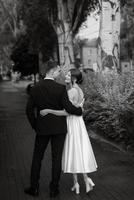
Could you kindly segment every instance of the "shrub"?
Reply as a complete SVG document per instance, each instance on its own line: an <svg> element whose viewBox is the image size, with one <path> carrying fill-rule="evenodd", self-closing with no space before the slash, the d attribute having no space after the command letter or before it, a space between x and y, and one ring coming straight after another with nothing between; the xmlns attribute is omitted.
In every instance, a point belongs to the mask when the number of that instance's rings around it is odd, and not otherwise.
<svg viewBox="0 0 134 200"><path fill-rule="evenodd" d="M133 73L119 74L115 73L107 74L96 74L92 72L88 74L84 74L85 80L82 86L82 88L85 94L85 109L84 118L87 125L93 128L105 136L115 140L119 142L124 142L127 144L134 139L133 133L134 129L133 125L134 119L134 77Z"/></svg>

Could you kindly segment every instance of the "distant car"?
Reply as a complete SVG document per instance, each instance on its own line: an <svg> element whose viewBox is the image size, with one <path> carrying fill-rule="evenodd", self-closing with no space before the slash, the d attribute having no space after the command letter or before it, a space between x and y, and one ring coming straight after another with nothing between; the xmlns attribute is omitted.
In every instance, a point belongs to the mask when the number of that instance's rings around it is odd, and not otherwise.
<svg viewBox="0 0 134 200"><path fill-rule="evenodd" d="M26 90L26 92L29 96L31 88L34 86L34 83L31 83L27 85Z"/></svg>

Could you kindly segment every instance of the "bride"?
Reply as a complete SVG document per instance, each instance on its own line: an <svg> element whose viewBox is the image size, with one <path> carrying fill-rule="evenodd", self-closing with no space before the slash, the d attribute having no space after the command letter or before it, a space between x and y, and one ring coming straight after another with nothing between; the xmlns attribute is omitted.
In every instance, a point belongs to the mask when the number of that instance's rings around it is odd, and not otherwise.
<svg viewBox="0 0 134 200"><path fill-rule="evenodd" d="M48 114L53 114L59 116L63 116L61 115L67 116L67 125L68 133L67 133L64 145L62 160L62 169L64 173L71 173L73 174L74 186L72 187L72 191L75 191L77 195L78 193L79 195L79 189L80 187L78 181L78 174L82 172L86 188L86 193L87 193L92 190L95 185L92 180L93 179L89 178L87 174L93 172L97 170L97 165L95 157L92 148L91 144L85 125L84 121L82 116L69 115L65 110L57 110L45 109L40 111L40 115L44 116ZM68 95L71 102L76 106L83 106L84 100L84 96L83 92L79 86L82 82L82 73L77 69L71 69L68 73L65 82L69 84L70 88L68 91Z"/></svg>

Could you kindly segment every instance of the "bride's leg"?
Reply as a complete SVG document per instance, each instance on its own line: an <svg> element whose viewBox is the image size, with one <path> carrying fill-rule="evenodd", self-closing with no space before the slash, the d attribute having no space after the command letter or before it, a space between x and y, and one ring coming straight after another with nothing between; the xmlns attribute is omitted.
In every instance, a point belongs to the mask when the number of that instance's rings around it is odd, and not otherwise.
<svg viewBox="0 0 134 200"><path fill-rule="evenodd" d="M79 194L79 189L78 178L77 174L73 174L73 177L74 185L71 189L71 190L76 192L76 194Z"/></svg>
<svg viewBox="0 0 134 200"><path fill-rule="evenodd" d="M86 193L87 193L93 189L93 185L94 187L95 185L92 180L91 177L90 179L86 173L83 173L83 177L85 182L86 188Z"/></svg>
<svg viewBox="0 0 134 200"><path fill-rule="evenodd" d="M77 174L73 174L73 176L74 184L78 182L78 178Z"/></svg>

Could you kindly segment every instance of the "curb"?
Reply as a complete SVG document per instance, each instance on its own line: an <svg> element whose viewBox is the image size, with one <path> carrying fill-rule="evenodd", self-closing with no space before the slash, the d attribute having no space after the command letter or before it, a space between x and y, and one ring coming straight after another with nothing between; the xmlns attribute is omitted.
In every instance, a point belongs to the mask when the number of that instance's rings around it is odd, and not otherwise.
<svg viewBox="0 0 134 200"><path fill-rule="evenodd" d="M123 145L119 144L115 144L117 143L111 141L107 139L102 136L101 136L93 131L94 130L89 129L91 130L88 129L89 136L94 139L105 143L109 144L117 149L122 152L129 155L134 156L134 150L132 151L128 151L126 146L122 144Z"/></svg>

